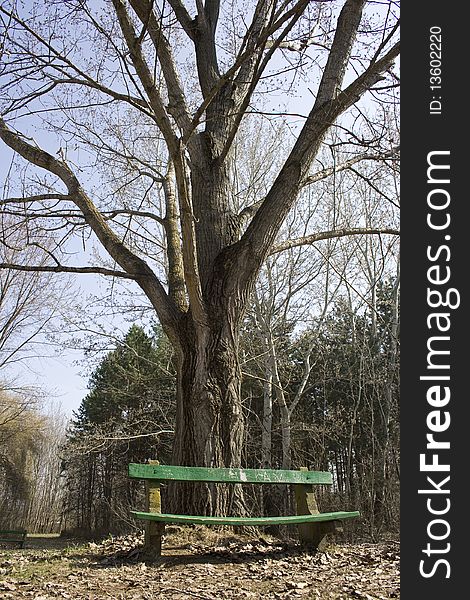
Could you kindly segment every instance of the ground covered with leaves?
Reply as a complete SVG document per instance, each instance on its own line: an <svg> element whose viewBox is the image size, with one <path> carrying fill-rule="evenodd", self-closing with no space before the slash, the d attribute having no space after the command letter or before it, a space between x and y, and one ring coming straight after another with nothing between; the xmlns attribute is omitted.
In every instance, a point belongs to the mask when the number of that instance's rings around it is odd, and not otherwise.
<svg viewBox="0 0 470 600"><path fill-rule="evenodd" d="M58 538L29 538L23 550L0 550L0 599L29 598L35 600L50 600L60 598L74 600L112 599L117 600L173 600L198 598L202 600L228 599L289 598L382 600L399 597L399 544L395 542L345 544L331 543L324 552L305 552L293 543L281 543L269 537L246 537L228 538L224 535L193 530L189 533L178 529L165 538L163 558L156 562L146 561L142 551L142 538L135 536L108 539L99 543L86 543Z"/></svg>

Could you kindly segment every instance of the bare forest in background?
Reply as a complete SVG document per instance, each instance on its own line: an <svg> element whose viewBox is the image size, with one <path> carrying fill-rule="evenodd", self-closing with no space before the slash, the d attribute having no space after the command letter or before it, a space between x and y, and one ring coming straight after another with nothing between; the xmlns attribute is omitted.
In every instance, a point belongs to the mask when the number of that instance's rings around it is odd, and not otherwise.
<svg viewBox="0 0 470 600"><path fill-rule="evenodd" d="M324 490L319 500L323 511L357 507L364 518L354 528L371 537L399 530L399 320L397 279L376 282L375 305L358 312L343 297L334 303L327 317L315 319L306 330L296 331L299 321L287 318L284 303L294 299L269 297L274 290L258 285L255 303L244 324L242 351L244 373L242 391L247 430L243 450L243 466L254 468L309 468L334 472L334 486ZM0 495L0 528L24 526L30 532L63 532L87 537L134 531L137 525L129 519L129 511L143 502L143 486L127 478L127 464L157 458L163 463L170 463L174 436L175 393L176 378L171 346L159 326L148 332L133 324L123 339L100 360L89 381L90 390L68 426L59 411L44 416L36 407L37 399L5 392L0 397L0 466L5 484ZM254 486L247 493L251 513L271 515L292 513L292 501L287 486Z"/></svg>

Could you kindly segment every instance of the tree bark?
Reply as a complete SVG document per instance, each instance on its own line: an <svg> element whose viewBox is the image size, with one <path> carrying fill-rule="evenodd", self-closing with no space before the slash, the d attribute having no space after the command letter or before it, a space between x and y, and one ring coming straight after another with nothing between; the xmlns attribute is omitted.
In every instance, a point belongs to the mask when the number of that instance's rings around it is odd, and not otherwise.
<svg viewBox="0 0 470 600"><path fill-rule="evenodd" d="M173 464L213 467L240 467L244 435L244 421L240 394L241 376L238 360L238 338L237 329L232 323L214 320L206 334L202 336L195 331L191 319L187 317L177 359L178 365L177 404ZM245 510L241 487L230 485L225 488L218 484L193 484L180 482L171 486L169 497L172 510L185 514L243 514Z"/></svg>

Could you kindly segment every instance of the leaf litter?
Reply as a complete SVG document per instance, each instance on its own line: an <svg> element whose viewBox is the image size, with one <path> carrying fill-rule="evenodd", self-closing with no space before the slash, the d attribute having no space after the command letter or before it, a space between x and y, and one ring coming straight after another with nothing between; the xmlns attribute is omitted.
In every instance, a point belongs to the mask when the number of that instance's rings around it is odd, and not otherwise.
<svg viewBox="0 0 470 600"><path fill-rule="evenodd" d="M298 545L261 538L249 541L231 538L222 541L200 535L198 539L182 544L178 536L170 534L164 544L164 556L158 560L149 560L144 552L142 536L134 535L109 538L101 542L77 543L65 548L29 547L19 550L0 551L0 600L27 598L34 600L68 599L73 600L190 600L195 597L204 600L241 600L266 598L279 599L297 598L328 600L384 600L400 597L399 584L399 544L396 540L379 543L331 544L325 552L304 551Z"/></svg>

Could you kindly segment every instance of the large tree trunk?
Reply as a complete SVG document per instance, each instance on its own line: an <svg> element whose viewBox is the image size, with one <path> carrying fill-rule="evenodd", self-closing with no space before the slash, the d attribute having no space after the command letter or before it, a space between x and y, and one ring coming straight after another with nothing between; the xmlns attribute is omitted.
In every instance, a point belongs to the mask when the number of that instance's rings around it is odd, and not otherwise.
<svg viewBox="0 0 470 600"><path fill-rule="evenodd" d="M197 335L188 317L178 357L178 378L177 407L173 463L182 465L216 467L240 467L244 436L244 422L240 392L241 376L238 361L238 332L229 322L213 323L205 336ZM190 514L241 514L245 511L240 486L230 486L176 483L170 493L171 508L178 512Z"/></svg>
<svg viewBox="0 0 470 600"><path fill-rule="evenodd" d="M230 191L230 181L226 164L214 160L218 145L216 137L201 133L196 136L191 146L191 192L197 252L197 267L201 285L204 317L189 310L180 320L177 337L178 371L177 406L173 463L182 465L214 467L240 467L244 436L244 426L241 401L241 376L238 359L238 340L240 321L246 302L246 296L242 299L233 289L229 264L224 261L223 250L239 240L239 230ZM229 486L179 483L173 486L170 494L172 509L191 514L241 514L245 510L240 486Z"/></svg>

